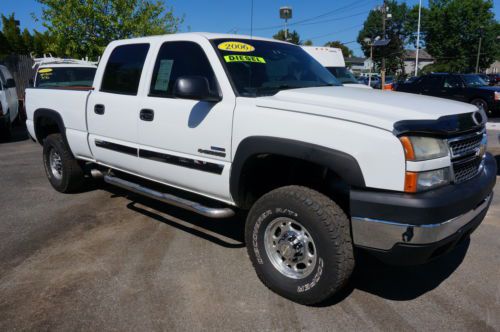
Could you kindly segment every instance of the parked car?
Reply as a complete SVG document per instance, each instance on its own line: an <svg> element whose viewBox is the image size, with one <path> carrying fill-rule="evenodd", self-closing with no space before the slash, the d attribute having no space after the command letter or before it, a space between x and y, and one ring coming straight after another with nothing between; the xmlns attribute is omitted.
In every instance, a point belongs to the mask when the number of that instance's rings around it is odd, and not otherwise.
<svg viewBox="0 0 500 332"><path fill-rule="evenodd" d="M0 137L5 140L6 139L10 139L11 136L12 124L14 122L18 115L19 102L16 90L16 85L13 77L7 68L7 67L0 65Z"/></svg>
<svg viewBox="0 0 500 332"><path fill-rule="evenodd" d="M395 78L392 76L386 76L383 90L395 90L396 84ZM374 88L377 89L382 89L382 80L380 79L375 83Z"/></svg>
<svg viewBox="0 0 500 332"><path fill-rule="evenodd" d="M358 82L367 86L374 88L378 85L380 85L381 80L380 77L376 76L372 76L370 81L369 77L363 76L365 77L360 77L358 80Z"/></svg>
<svg viewBox="0 0 500 332"><path fill-rule="evenodd" d="M438 97L456 100L473 104L482 109L490 116L498 116L500 112L500 87L488 86L485 81L475 74L459 74L435 73L420 77L419 79L411 83L398 84L397 91L421 94Z"/></svg>
<svg viewBox="0 0 500 332"><path fill-rule="evenodd" d="M496 73L498 74L489 74L488 76L490 79L490 84L492 85L496 85L500 84L500 74Z"/></svg>
<svg viewBox="0 0 500 332"><path fill-rule="evenodd" d="M477 76L478 76L488 85L494 85L491 81L489 76L485 74L477 74Z"/></svg>
<svg viewBox="0 0 500 332"><path fill-rule="evenodd" d="M321 64L341 82L345 86L361 88L368 88L368 85L360 84L353 74L346 68L345 61L341 49L337 48L326 47L308 46L302 46L302 48Z"/></svg>
<svg viewBox="0 0 500 332"><path fill-rule="evenodd" d="M299 46L274 40L247 36L203 33L185 33L117 41L108 45L99 64L91 89L27 89L27 129L43 147L43 161L47 177L53 188L63 193L82 189L84 166L92 168L91 174L103 176L105 182L213 218L231 217L237 210L248 211L245 227L245 240L250 258L260 279L276 293L303 304L319 303L339 292L349 279L355 264L354 247L370 252L388 262L399 264L421 264L449 252L479 225L488 211L497 175L495 158L486 152L485 113L472 105L422 96L343 87L330 73Z"/></svg>

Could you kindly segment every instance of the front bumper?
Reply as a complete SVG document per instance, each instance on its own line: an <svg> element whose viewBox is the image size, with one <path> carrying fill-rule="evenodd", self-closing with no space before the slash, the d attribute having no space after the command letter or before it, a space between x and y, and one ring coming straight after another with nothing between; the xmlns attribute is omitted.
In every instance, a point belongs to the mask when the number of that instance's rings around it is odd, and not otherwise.
<svg viewBox="0 0 500 332"><path fill-rule="evenodd" d="M356 246L370 250L386 261L398 264L418 264L426 261L450 250L466 235L470 234L480 223L486 214L492 199L496 176L497 168L495 160L491 154L486 154L483 171L473 179L457 185L451 185L427 192L416 194L407 194L390 192L351 190L351 212L353 241Z"/></svg>

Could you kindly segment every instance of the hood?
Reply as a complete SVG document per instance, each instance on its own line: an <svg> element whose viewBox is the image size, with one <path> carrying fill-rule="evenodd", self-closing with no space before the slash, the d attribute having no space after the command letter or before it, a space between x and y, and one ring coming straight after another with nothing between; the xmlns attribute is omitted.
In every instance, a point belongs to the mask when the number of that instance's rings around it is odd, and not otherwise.
<svg viewBox="0 0 500 332"><path fill-rule="evenodd" d="M477 107L469 104L438 98L406 93L339 86L337 87L319 87L284 90L273 96L259 97L256 101L257 106L311 114L365 124L387 130L392 131L396 122L404 120L435 120L443 116L472 112L477 111Z"/></svg>
<svg viewBox="0 0 500 332"><path fill-rule="evenodd" d="M358 88L367 89L373 89L373 88L367 85L359 83L343 83L343 86L348 87Z"/></svg>
<svg viewBox="0 0 500 332"><path fill-rule="evenodd" d="M496 92L500 92L500 86L481 86L479 87L474 87L471 89L483 90Z"/></svg>

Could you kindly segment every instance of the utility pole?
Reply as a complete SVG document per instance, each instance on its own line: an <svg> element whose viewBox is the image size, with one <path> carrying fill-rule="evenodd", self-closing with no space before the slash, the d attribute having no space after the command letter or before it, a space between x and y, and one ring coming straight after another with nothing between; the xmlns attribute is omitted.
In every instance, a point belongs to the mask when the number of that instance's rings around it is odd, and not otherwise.
<svg viewBox="0 0 500 332"><path fill-rule="evenodd" d="M478 73L479 71L479 64L481 48L482 41L483 27L480 27L479 34L480 34L479 38L479 42L477 55L476 64L475 72Z"/></svg>
<svg viewBox="0 0 500 332"><path fill-rule="evenodd" d="M386 39L386 21L387 17L386 13L387 11L387 7L386 0L383 1L382 14L382 27L383 32L382 39ZM381 88L383 91L385 84L386 64L385 54L382 58L381 78Z"/></svg>
<svg viewBox="0 0 500 332"><path fill-rule="evenodd" d="M419 54L420 38L421 18L421 14L422 0L420 0L419 3L418 21L417 34L416 53L415 73L415 77L419 76L418 75L419 63Z"/></svg>

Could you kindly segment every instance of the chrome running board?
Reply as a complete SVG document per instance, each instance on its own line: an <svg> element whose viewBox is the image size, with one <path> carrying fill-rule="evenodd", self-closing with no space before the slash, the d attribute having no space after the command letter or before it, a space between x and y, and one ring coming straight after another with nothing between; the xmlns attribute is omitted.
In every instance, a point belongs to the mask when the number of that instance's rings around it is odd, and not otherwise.
<svg viewBox="0 0 500 332"><path fill-rule="evenodd" d="M199 203L185 199L169 194L156 191L132 182L109 175L104 175L104 180L105 182L130 191L177 207L194 212L201 215L211 218L226 218L234 216L235 212L230 208L212 208L204 206Z"/></svg>

